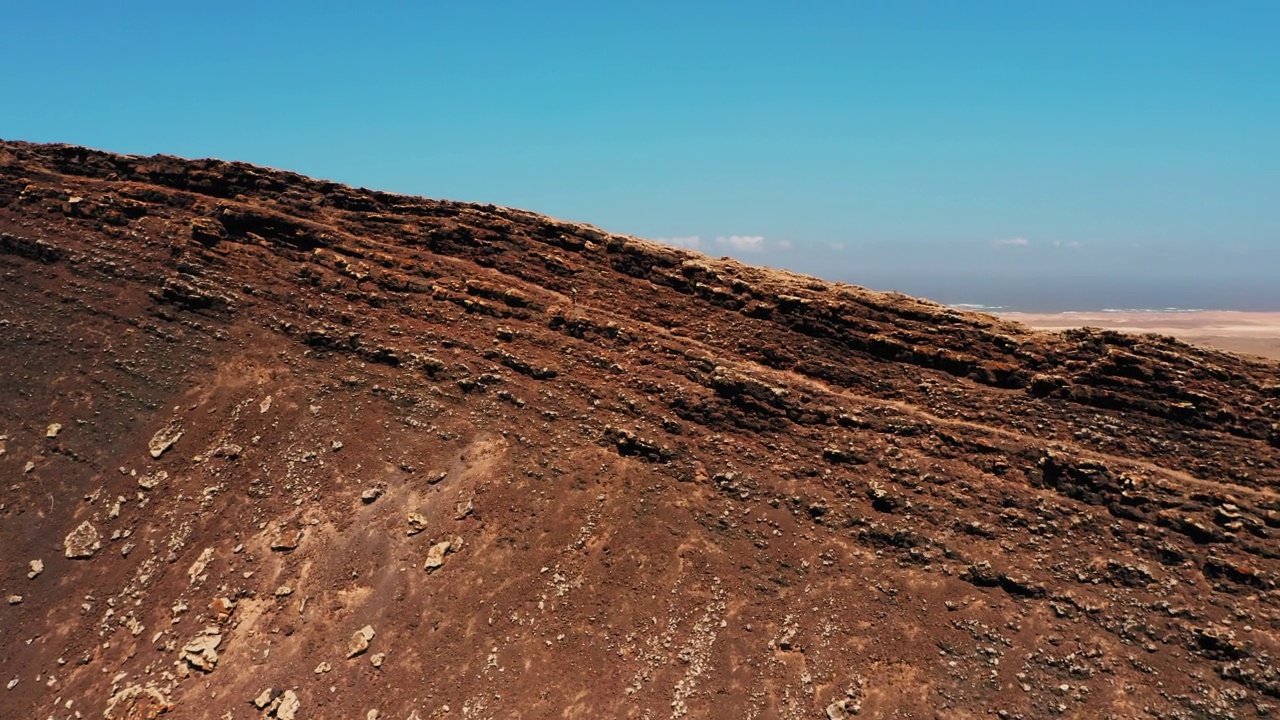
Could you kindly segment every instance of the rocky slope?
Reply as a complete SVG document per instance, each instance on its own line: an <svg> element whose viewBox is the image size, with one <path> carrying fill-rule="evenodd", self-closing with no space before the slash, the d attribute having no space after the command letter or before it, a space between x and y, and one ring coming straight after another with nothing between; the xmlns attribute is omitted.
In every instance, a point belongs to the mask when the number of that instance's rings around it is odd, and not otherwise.
<svg viewBox="0 0 1280 720"><path fill-rule="evenodd" d="M0 716L19 718L584 718L1110 717L1231 718L1280 713L1280 368L1160 337L1086 331L1051 334L922 301L711 258L512 209L376 193L253 166L0 142L0 597Z"/></svg>

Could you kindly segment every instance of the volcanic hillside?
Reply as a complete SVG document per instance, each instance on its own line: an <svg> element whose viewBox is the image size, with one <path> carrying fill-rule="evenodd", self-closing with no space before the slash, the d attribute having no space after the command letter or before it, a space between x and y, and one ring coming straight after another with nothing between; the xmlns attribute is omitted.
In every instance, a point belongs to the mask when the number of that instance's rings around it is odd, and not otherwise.
<svg viewBox="0 0 1280 720"><path fill-rule="evenodd" d="M1245 718L1280 712L1280 368L1164 338L1085 330L1053 335L927 302L707 257L518 210L373 192L238 163L121 156L74 147L0 142L0 599L0 716L7 718L438 718L642 718L1055 717Z"/></svg>

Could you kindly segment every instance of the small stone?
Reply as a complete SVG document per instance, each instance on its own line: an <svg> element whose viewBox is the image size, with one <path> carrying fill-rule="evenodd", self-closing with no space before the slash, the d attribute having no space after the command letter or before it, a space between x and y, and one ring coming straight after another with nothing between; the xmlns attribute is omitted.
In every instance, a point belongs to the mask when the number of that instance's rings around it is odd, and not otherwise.
<svg viewBox="0 0 1280 720"><path fill-rule="evenodd" d="M296 549L300 543L304 533L300 530L291 531L289 530L283 530L272 540L271 549L277 551L290 551Z"/></svg>
<svg viewBox="0 0 1280 720"><path fill-rule="evenodd" d="M426 517L419 513L412 513L408 515L407 521L409 526L408 535L412 536L422 532L426 529L428 521Z"/></svg>
<svg viewBox="0 0 1280 720"><path fill-rule="evenodd" d="M26 576L30 579L34 579L42 573L44 569L44 564L42 560L38 559L29 560L29 571Z"/></svg>
<svg viewBox="0 0 1280 720"><path fill-rule="evenodd" d="M12 690L19 682L19 678L15 677L8 682L6 686L6 690Z"/></svg>
<svg viewBox="0 0 1280 720"><path fill-rule="evenodd" d="M226 622L234 611L237 604L234 600L225 597L221 597L213 600L210 604L210 610L215 621L221 624Z"/></svg>
<svg viewBox="0 0 1280 720"><path fill-rule="evenodd" d="M222 640L221 631L215 627L208 627L194 639L182 648L179 656L191 666L204 672L211 672L216 666L219 656L216 650Z"/></svg>
<svg viewBox="0 0 1280 720"><path fill-rule="evenodd" d="M339 440L333 440L331 443L331 451L336 453L340 451L344 446L343 442Z"/></svg>
<svg viewBox="0 0 1280 720"><path fill-rule="evenodd" d="M332 666L327 662L320 662L316 667L314 671L315 674L322 674L330 672L332 670Z"/></svg>
<svg viewBox="0 0 1280 720"><path fill-rule="evenodd" d="M383 494L383 489L375 487L364 490L361 494L361 499L365 504L369 504L375 501Z"/></svg>
<svg viewBox="0 0 1280 720"><path fill-rule="evenodd" d="M154 473L149 473L138 480L139 487L144 490L150 490L154 488L169 477L168 471L160 470Z"/></svg>
<svg viewBox="0 0 1280 720"><path fill-rule="evenodd" d="M271 395L269 395L260 402L259 407L259 411L261 415L268 412L271 407L273 399Z"/></svg>
<svg viewBox="0 0 1280 720"><path fill-rule="evenodd" d="M56 438L63 426L59 423L53 423L47 426L46 433L46 438Z"/></svg>
<svg viewBox="0 0 1280 720"><path fill-rule="evenodd" d="M285 597L290 595L293 593L293 589L287 585L280 585L274 592L275 597Z"/></svg>
<svg viewBox="0 0 1280 720"><path fill-rule="evenodd" d="M159 458L177 442L181 438L184 432L179 424L172 423L156 432L148 443L148 448L152 458Z"/></svg>
<svg viewBox="0 0 1280 720"><path fill-rule="evenodd" d="M424 563L424 569L429 572L439 568L443 565L445 556L451 547L451 541L443 541L432 546L428 552L427 558Z"/></svg>
<svg viewBox="0 0 1280 720"><path fill-rule="evenodd" d="M260 694L251 701L256 708L260 710L264 709L271 703L274 698L274 694L272 688L268 688L263 690Z"/></svg>
<svg viewBox="0 0 1280 720"><path fill-rule="evenodd" d="M384 661L385 657L385 653L378 653L370 656L370 661L373 667L377 668L381 667Z"/></svg>
<svg viewBox="0 0 1280 720"><path fill-rule="evenodd" d="M281 697L279 704L275 709L275 713L277 720L295 720L298 711L300 707L300 701L296 694L291 690L286 690Z"/></svg>
<svg viewBox="0 0 1280 720"><path fill-rule="evenodd" d="M35 463L32 461L28 461L24 468L24 474L29 473L35 468Z"/></svg>
<svg viewBox="0 0 1280 720"><path fill-rule="evenodd" d="M377 635L371 626L366 625L352 635L349 644L347 658L353 658L363 653L368 650L371 640Z"/></svg>
<svg viewBox="0 0 1280 720"><path fill-rule="evenodd" d="M64 538L65 557L73 559L90 558L101 548L100 536L96 528L86 520L74 530Z"/></svg>
<svg viewBox="0 0 1280 720"><path fill-rule="evenodd" d="M370 709L366 715L366 720L378 720L380 716L378 709Z"/></svg>
<svg viewBox="0 0 1280 720"><path fill-rule="evenodd" d="M7 597L7 601L9 605L17 605L23 602L23 596L14 594Z"/></svg>

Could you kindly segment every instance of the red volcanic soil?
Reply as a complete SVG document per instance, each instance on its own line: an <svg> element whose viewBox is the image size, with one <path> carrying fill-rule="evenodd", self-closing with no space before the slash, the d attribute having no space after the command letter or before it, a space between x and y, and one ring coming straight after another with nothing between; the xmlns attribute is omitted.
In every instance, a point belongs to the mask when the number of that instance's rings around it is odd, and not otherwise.
<svg viewBox="0 0 1280 720"><path fill-rule="evenodd" d="M16 718L442 718L1255 717L1280 712L1280 423L1278 366L1157 336L1082 329L1055 334L930 303L738 264L513 209L377 193L242 164L121 156L73 147L0 143L0 598L0 716Z"/></svg>

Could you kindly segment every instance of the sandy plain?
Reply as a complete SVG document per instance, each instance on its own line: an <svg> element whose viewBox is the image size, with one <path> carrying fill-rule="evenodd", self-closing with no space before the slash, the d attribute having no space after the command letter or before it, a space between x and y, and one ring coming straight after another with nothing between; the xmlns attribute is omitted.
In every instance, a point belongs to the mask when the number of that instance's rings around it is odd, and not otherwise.
<svg viewBox="0 0 1280 720"><path fill-rule="evenodd" d="M1236 352L1280 361L1280 312L1206 311L1108 311L1102 312L1028 313L1000 313L1001 317L1036 328L1054 331L1079 327L1096 327L1134 333L1153 333L1173 336L1191 344Z"/></svg>

